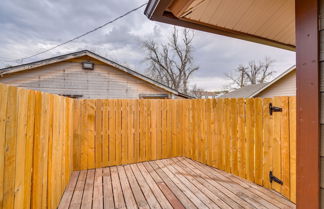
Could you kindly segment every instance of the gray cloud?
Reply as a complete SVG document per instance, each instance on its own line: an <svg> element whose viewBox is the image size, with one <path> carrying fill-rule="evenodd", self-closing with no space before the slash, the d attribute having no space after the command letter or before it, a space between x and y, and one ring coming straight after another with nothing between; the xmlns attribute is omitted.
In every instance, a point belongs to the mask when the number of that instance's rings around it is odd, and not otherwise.
<svg viewBox="0 0 324 209"><path fill-rule="evenodd" d="M0 6L0 67L17 64L1 61L6 58L13 59L31 55L74 37L104 23L147 1L145 0L71 0L67 1L63 0L52 1L48 0L2 0ZM223 73L233 70L237 65L247 63L251 60L259 60L267 56L276 60L274 67L278 74L295 63L295 53L267 46L202 32L195 31L194 50L195 63L200 66L200 70L194 75L191 83L207 89L221 89L226 81ZM144 55L141 43L145 40L153 39L159 41L165 41L168 34L173 28L169 25L150 21L144 15L142 9L107 27L88 36L38 57L24 61L26 62L83 49L89 49L125 65L129 66L142 73L145 71Z"/></svg>

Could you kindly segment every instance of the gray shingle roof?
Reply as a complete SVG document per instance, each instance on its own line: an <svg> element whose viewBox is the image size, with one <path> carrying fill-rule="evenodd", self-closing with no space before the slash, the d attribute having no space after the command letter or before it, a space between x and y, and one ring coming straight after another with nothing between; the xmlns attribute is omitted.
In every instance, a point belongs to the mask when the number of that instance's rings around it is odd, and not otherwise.
<svg viewBox="0 0 324 209"><path fill-rule="evenodd" d="M261 89L269 83L263 83L261 84L256 84L243 87L239 89L237 89L221 96L219 97L222 98L249 98L251 96L256 92Z"/></svg>

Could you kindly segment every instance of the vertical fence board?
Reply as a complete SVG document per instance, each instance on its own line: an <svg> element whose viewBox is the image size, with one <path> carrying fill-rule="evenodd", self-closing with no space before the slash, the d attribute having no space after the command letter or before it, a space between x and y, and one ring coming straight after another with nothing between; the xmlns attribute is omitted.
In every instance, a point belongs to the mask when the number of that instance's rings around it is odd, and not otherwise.
<svg viewBox="0 0 324 209"><path fill-rule="evenodd" d="M225 99L225 117L224 124L225 122L224 133L224 141L225 143L224 148L225 146L224 152L223 159L224 157L223 163L224 161L224 168L226 172L230 172L231 168L230 169L231 161L231 141L230 130L232 126L231 125L230 116L231 118L231 110L230 99Z"/></svg>
<svg viewBox="0 0 324 209"><path fill-rule="evenodd" d="M34 141L34 129L35 107L35 92L33 91L29 91L27 104L26 104L28 108L27 123L26 143L25 150L25 171L24 176L25 174L24 181L24 204L23 208L28 209L30 208L31 204L31 196L32 178L33 154L32 156L33 151Z"/></svg>
<svg viewBox="0 0 324 209"><path fill-rule="evenodd" d="M238 151L237 155L238 161L238 172L240 177L245 178L246 176L246 149L245 130L245 101L243 98L239 98L237 101L238 105L238 122L237 126L238 132L238 145L237 143Z"/></svg>
<svg viewBox="0 0 324 209"><path fill-rule="evenodd" d="M102 159L102 145L103 147L102 138L102 122L103 118L102 113L102 100L96 100L95 107L95 162L96 168L101 167L103 166Z"/></svg>
<svg viewBox="0 0 324 209"><path fill-rule="evenodd" d="M17 95L17 88L9 86L8 93L6 120L5 143L4 163L3 188L3 208L7 209L8 208L13 208L14 204L14 197L15 175L15 163L16 157L17 135L17 110L18 106Z"/></svg>
<svg viewBox="0 0 324 209"><path fill-rule="evenodd" d="M212 115L213 117L212 110L213 112L212 105L212 100L210 99L209 98L206 102L206 150L207 154L206 159L206 164L208 165L212 165L212 146L213 148L212 141L212 130L213 126Z"/></svg>
<svg viewBox="0 0 324 209"><path fill-rule="evenodd" d="M217 139L217 125L218 127L217 120L217 115L216 117L217 109L217 101L216 99L212 99L211 108L212 108L211 113L211 120L212 124L211 131L211 150L210 148L211 160L210 165L214 167L218 166L217 165Z"/></svg>
<svg viewBox="0 0 324 209"><path fill-rule="evenodd" d="M253 182L255 178L254 179L255 169L255 163L254 165L255 159L255 152L254 148L255 142L255 131L254 122L255 100L253 99L247 99L246 102L246 121L245 132L247 148L246 152L247 160L247 169L246 171L247 175L247 179Z"/></svg>
<svg viewBox="0 0 324 209"><path fill-rule="evenodd" d="M146 157L144 161L148 159L148 160L152 160L152 150L151 133L151 100L144 100L145 102L146 111L145 115L146 121L146 133L145 137L146 151Z"/></svg>
<svg viewBox="0 0 324 209"><path fill-rule="evenodd" d="M161 129L162 139L162 143L161 145L162 149L161 158L165 158L167 155L167 137L166 132L167 116L166 102L167 101L163 100L161 102L161 114L162 120Z"/></svg>
<svg viewBox="0 0 324 209"><path fill-rule="evenodd" d="M4 167L5 161L5 146L6 126L6 118L7 108L8 90L8 86L7 86L0 84L0 176L3 178L0 178L0 209L4 208L3 207L3 198L4 194L3 192L4 180L3 175L4 177L4 171L5 165Z"/></svg>
<svg viewBox="0 0 324 209"><path fill-rule="evenodd" d="M102 129L103 127L102 134L102 153L103 167L105 167L109 165L109 129L108 120L109 122L108 116L109 118L108 102L107 100L103 100L102 109L103 107L102 114Z"/></svg>
<svg viewBox="0 0 324 209"><path fill-rule="evenodd" d="M261 98L257 98L256 100L255 98L255 112L256 110L255 119L255 183L260 184L258 185L263 185L263 136L263 101Z"/></svg>
<svg viewBox="0 0 324 209"><path fill-rule="evenodd" d="M64 191L65 180L64 176L65 166L65 160L66 144L66 140L65 142L66 135L65 125L66 119L65 115L66 109L66 99L64 96L61 101L61 105L60 118L61 120L59 128L60 132L59 136L60 138L60 149L59 147L60 153L60 173L59 173L61 184L58 191L59 191L57 198L59 198L59 194ZM57 200L58 202L60 201L58 200Z"/></svg>
<svg viewBox="0 0 324 209"><path fill-rule="evenodd" d="M220 165L219 166L220 169L225 170L225 151L226 153L225 146L225 139L226 141L225 134L224 134L227 127L226 126L226 118L225 99L221 99L220 101L219 114L218 112L219 120L219 149L218 147Z"/></svg>
<svg viewBox="0 0 324 209"><path fill-rule="evenodd" d="M231 172L236 175L238 175L239 174L238 169L238 139L237 135L238 133L238 112L237 107L238 107L237 103L237 99L231 99Z"/></svg>
<svg viewBox="0 0 324 209"><path fill-rule="evenodd" d="M73 162L74 170L80 170L80 164L81 156L80 150L81 152L80 145L81 132L80 128L81 118L80 101L82 100L75 100L73 106L74 117L73 120Z"/></svg>
<svg viewBox="0 0 324 209"><path fill-rule="evenodd" d="M122 136L121 138L122 130L122 125L121 127L122 119L122 112L121 108L122 108L120 99L119 101L118 99L116 102L116 129L115 133L116 137L116 163L117 165L121 164L122 156Z"/></svg>
<svg viewBox="0 0 324 209"><path fill-rule="evenodd" d="M280 112L275 112L273 113L274 121L274 135L272 143L273 154L272 159L272 167L273 175L280 179L282 179L281 159L281 136L280 138L281 130L281 122L282 116ZM280 97L275 97L273 100L273 105L277 107L281 107L283 104ZM275 191L281 192L281 185L274 182L272 184L272 189L277 190Z"/></svg>
<svg viewBox="0 0 324 209"><path fill-rule="evenodd" d="M290 200L296 203L296 97L289 97L289 130L290 136L289 134L290 140Z"/></svg>
<svg viewBox="0 0 324 209"><path fill-rule="evenodd" d="M263 100L263 128L264 126L263 135L263 185L267 188L271 188L270 182L269 179L269 173L272 169L272 140L274 132L273 115L272 117L269 113L269 104L273 102L272 99L267 99L267 98Z"/></svg>
<svg viewBox="0 0 324 209"><path fill-rule="evenodd" d="M140 100L139 103L139 160L142 161L145 159L145 125L145 111L144 100Z"/></svg>
<svg viewBox="0 0 324 209"><path fill-rule="evenodd" d="M128 109L127 100L122 100L122 136L122 163L125 164L128 162L128 151L129 147L128 140Z"/></svg>
<svg viewBox="0 0 324 209"><path fill-rule="evenodd" d="M162 102L161 100L157 100L157 107L156 111L157 111L156 115L156 119L157 125L156 123L157 135L156 133L157 141L157 152L156 159L161 159L162 157Z"/></svg>
<svg viewBox="0 0 324 209"><path fill-rule="evenodd" d="M177 156L178 147L177 138L177 121L179 118L177 116L177 101L175 100L174 102L170 102L170 109L171 119L171 140L172 152L171 156L173 157ZM170 101L172 101L171 99Z"/></svg>
<svg viewBox="0 0 324 209"><path fill-rule="evenodd" d="M14 208L23 208L24 200L24 179L25 175L16 175L18 174L25 173L25 148L26 144L27 124L27 111L28 106L26 105L17 105L18 107L17 126L17 137L16 152L15 179L15 197ZM22 104L28 100L28 91L23 89L18 89L18 95L17 93L18 99L18 104Z"/></svg>
<svg viewBox="0 0 324 209"><path fill-rule="evenodd" d="M128 116L127 123L127 138L128 152L127 154L128 158L127 162L131 164L134 158L134 130L133 126L134 116L133 112L134 110L134 102L135 101L131 100L127 102L127 118Z"/></svg>
<svg viewBox="0 0 324 209"><path fill-rule="evenodd" d="M96 168L95 167L95 110L95 100L87 100L86 102L87 120L87 133L88 135L87 156L88 154L87 161L88 159L87 164L88 169Z"/></svg>
<svg viewBox="0 0 324 209"><path fill-rule="evenodd" d="M152 154L151 159L156 160L157 158L157 125L157 100L153 100L151 103L151 121L150 125L151 127L151 131L152 149Z"/></svg>
<svg viewBox="0 0 324 209"><path fill-rule="evenodd" d="M110 100L108 106L109 104L109 156L110 166L116 164L116 121L115 100Z"/></svg>
<svg viewBox="0 0 324 209"><path fill-rule="evenodd" d="M33 163L33 174L32 183L33 181L32 188L32 208L41 208L41 199L42 195L41 178L42 180L41 171L41 160L40 162L41 156L41 145L40 140L41 142L40 136L41 128L40 124L41 124L42 101L41 93L37 91L36 95L35 112L35 133L34 142Z"/></svg>
<svg viewBox="0 0 324 209"><path fill-rule="evenodd" d="M282 189L281 193L288 198L290 198L290 151L289 130L289 102L288 97L280 97L281 102L282 106L281 119L281 127L280 131L281 131L280 135L281 141L281 148L280 146L281 154L281 163L282 177L282 181L285 183L282 185Z"/></svg>
<svg viewBox="0 0 324 209"><path fill-rule="evenodd" d="M54 95L49 95L49 109L48 107L49 115L49 129L48 148L48 166L47 179L48 177L47 186L47 204L48 208L55 208L55 201L53 201L53 188L56 184L55 185L55 180L57 177L53 168L53 157L54 153L52 147L53 149L53 141L54 133L53 135L54 126L54 122L53 105Z"/></svg>
<svg viewBox="0 0 324 209"><path fill-rule="evenodd" d="M134 121L133 125L134 131L134 161L132 162L138 162L138 161L140 158L140 140L139 125L140 121L139 108L139 102L140 101L136 100L134 106L134 117L133 121Z"/></svg>
<svg viewBox="0 0 324 209"><path fill-rule="evenodd" d="M87 169L88 167L88 150L87 152L88 146L88 133L87 129L88 124L87 117L87 105L86 100L82 100L81 103L81 120L80 119L81 128L80 126L81 131L81 135L80 139L81 145L81 159L80 166L82 170Z"/></svg>

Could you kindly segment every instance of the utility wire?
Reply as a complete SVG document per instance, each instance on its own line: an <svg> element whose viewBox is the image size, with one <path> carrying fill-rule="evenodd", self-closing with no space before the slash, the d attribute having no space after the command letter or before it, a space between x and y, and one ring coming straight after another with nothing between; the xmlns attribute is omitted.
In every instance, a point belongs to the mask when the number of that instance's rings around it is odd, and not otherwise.
<svg viewBox="0 0 324 209"><path fill-rule="evenodd" d="M105 23L104 24L97 27L76 37L64 42L57 45L48 49L37 53L30 56L24 57L19 59L7 60L3 60L1 61L8 62L16 62L20 61L23 62L23 60L31 58L45 53L62 46L72 42L83 37L100 29L126 16L138 10L146 5L148 3L145 3L135 8L131 10L130 10L122 15L117 17L114 19Z"/></svg>

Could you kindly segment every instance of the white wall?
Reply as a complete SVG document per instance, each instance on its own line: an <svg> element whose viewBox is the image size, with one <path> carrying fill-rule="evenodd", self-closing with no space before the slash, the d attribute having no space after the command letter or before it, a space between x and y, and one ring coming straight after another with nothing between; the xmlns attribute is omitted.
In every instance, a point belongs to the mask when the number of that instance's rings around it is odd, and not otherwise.
<svg viewBox="0 0 324 209"><path fill-rule="evenodd" d="M254 97L270 98L276 96L296 96L296 71L294 70L269 87L265 90L260 93L256 96Z"/></svg>
<svg viewBox="0 0 324 209"><path fill-rule="evenodd" d="M101 63L102 64L96 63L94 71L88 70L83 70L80 61L63 62L38 68L39 69L28 70L21 72L4 75L4 77L0 77L0 82L26 88L43 91L56 94L83 95L83 98L139 98L139 94L170 94L170 93L162 89L133 76L127 73L121 71L111 66Z"/></svg>

